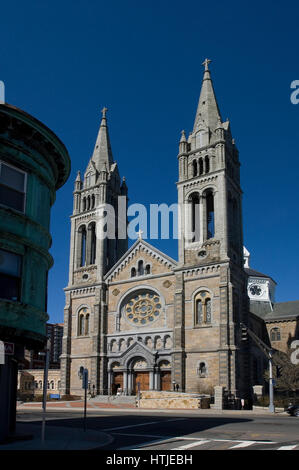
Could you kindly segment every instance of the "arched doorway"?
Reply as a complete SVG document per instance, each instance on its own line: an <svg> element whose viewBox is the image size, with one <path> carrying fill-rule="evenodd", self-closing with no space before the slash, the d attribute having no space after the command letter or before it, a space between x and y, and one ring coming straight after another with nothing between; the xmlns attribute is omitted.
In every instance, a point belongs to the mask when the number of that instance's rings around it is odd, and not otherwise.
<svg viewBox="0 0 299 470"><path fill-rule="evenodd" d="M149 372L147 363L145 359L141 358L136 358L138 359L135 359L132 366L133 374L133 388L132 390L135 395L138 393L138 390L143 391L149 390L150 389L149 384Z"/></svg>
<svg viewBox="0 0 299 470"><path fill-rule="evenodd" d="M160 377L161 391L170 391L172 390L171 373L171 364L168 362L170 361L162 360L159 365L160 371Z"/></svg>

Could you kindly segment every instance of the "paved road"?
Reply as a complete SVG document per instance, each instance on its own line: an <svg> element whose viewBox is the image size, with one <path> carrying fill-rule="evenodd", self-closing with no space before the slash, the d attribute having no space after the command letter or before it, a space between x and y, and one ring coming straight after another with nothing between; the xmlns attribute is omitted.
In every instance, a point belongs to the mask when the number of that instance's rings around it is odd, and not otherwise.
<svg viewBox="0 0 299 470"><path fill-rule="evenodd" d="M255 415L248 413L240 414L217 414L202 410L190 411L173 411L115 410L101 410L88 412L87 428L105 432L112 436L113 440L109 446L103 448L107 450L126 450L130 449L155 451L164 450L180 450L184 451L205 450L299 450L299 419L285 415ZM54 410L47 413L47 426L69 426L77 428L82 427L82 411L58 411ZM18 412L18 421L35 423L40 426L41 412L33 410L23 410Z"/></svg>

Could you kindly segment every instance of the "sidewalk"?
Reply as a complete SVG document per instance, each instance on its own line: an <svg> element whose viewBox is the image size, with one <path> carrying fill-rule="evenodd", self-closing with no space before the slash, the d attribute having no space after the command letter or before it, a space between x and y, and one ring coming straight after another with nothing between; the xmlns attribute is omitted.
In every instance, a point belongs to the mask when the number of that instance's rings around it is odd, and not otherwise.
<svg viewBox="0 0 299 470"><path fill-rule="evenodd" d="M20 439L0 445L0 451L5 450L13 451L18 450L89 450L99 448L108 445L114 440L109 434L92 430L86 430L75 428L46 425L45 428L45 439L44 444L41 440L42 424L41 422L37 424L27 423L17 423L16 435Z"/></svg>

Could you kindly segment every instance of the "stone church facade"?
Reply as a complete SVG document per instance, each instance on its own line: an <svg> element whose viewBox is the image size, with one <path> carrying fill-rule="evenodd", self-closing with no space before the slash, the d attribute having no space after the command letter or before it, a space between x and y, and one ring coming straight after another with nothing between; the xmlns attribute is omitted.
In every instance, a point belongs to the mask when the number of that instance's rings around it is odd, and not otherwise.
<svg viewBox="0 0 299 470"><path fill-rule="evenodd" d="M222 120L216 99L209 69L209 60L204 62L204 75L193 129L187 139L184 130L180 139L178 159L179 175L177 185L179 206L185 208L179 211L179 223L180 231L177 261L161 252L140 236L128 250L128 238L102 239L97 236L103 220L97 209L108 202L115 210L115 218L122 217L117 202L120 195L126 202L128 190L125 181L120 179L117 164L113 158L107 127L106 109L102 110L103 115L95 147L83 178L78 174L75 182L73 214L71 218L70 265L68 285L65 289L63 352L61 356L61 393L83 394L78 371L81 365L88 369L91 390L98 394L115 392L120 389L127 394L136 394L138 390L172 390L174 386L185 392L203 392L220 385L237 397L246 398L250 392L250 357L248 344L241 341L240 323L248 324L249 307L247 292L247 276L243 264L242 203L239 156L230 128L230 122Z"/></svg>

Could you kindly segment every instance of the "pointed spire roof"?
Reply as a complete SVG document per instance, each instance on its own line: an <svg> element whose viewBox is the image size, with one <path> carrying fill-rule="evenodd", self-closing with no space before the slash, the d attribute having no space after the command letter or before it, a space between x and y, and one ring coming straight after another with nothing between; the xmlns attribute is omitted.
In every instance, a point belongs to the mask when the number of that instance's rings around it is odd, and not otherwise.
<svg viewBox="0 0 299 470"><path fill-rule="evenodd" d="M102 118L97 138L95 146L91 160L93 161L98 171L100 171L105 165L109 172L110 167L113 162L113 158L112 153L109 136L106 116L107 110L106 106L102 110Z"/></svg>
<svg viewBox="0 0 299 470"><path fill-rule="evenodd" d="M221 117L216 98L211 77L209 67L209 63L212 61L206 58L202 65L205 67L203 79L197 110L194 125L193 132L197 131L202 127L208 127L214 131L219 125L219 119L221 123Z"/></svg>

